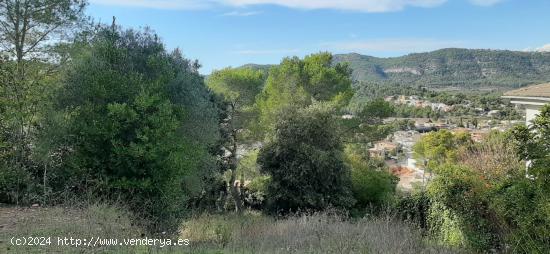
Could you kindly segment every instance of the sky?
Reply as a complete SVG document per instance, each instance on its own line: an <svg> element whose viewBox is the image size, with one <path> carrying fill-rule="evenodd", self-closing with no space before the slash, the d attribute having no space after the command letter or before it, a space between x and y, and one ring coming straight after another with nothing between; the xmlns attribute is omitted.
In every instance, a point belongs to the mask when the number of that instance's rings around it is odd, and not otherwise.
<svg viewBox="0 0 550 254"><path fill-rule="evenodd" d="M322 51L337 53L357 53L380 57L391 57L452 47L469 48L521 50L550 50L550 0L544 0L91 0L86 13L98 21L110 24L114 15L119 25L128 28L150 27L162 38L168 49L179 48L187 58L196 59L202 64L201 73L208 74L213 70L229 67L237 67L247 63L278 64L284 56L303 56Z"/></svg>

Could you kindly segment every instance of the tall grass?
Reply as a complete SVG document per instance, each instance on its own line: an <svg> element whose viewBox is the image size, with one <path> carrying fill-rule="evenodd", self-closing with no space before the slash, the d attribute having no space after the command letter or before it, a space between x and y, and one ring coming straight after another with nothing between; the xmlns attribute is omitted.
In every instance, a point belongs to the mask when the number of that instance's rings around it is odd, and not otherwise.
<svg viewBox="0 0 550 254"><path fill-rule="evenodd" d="M430 246L422 237L419 231L403 222L395 220L390 216L386 216L361 219L357 221L349 221L340 216L323 213L290 217L283 219L276 219L255 214L250 214L242 216L204 215L196 218L185 223L182 232L182 237L191 239L193 244L192 250L200 254L202 250L218 250L224 253L396 253L454 253L453 251L442 247Z"/></svg>
<svg viewBox="0 0 550 254"><path fill-rule="evenodd" d="M32 209L26 208L0 208L0 253L201 253L339 253L453 253L452 250L428 244L417 229L404 222L394 219L390 216L380 216L351 221L331 213L318 213L309 215L293 216L279 219L252 212L241 215L232 214L198 215L182 223L179 235L171 237L190 240L190 246L171 247L131 246L97 247L73 247L52 245L48 247L25 246L21 247L11 246L8 238L26 236L41 236L85 238L93 237L112 238L142 238L147 236L143 227L137 226L131 215L123 209L108 205L96 204L80 208L64 208L60 207ZM148 236L152 238L159 238L163 236Z"/></svg>
<svg viewBox="0 0 550 254"><path fill-rule="evenodd" d="M0 253L120 253L121 248L113 247L101 247L93 248L62 246L57 245L57 237L70 237L82 239L90 239L91 237L114 238L125 238L138 237L144 232L138 227L133 225L130 214L123 209L113 206L102 204L95 204L80 208L66 208L62 207L42 208L0 208L0 225L4 226L0 232ZM13 237L52 237L51 245L47 246L12 246L9 240ZM123 251L129 253L133 253L137 249L132 248Z"/></svg>

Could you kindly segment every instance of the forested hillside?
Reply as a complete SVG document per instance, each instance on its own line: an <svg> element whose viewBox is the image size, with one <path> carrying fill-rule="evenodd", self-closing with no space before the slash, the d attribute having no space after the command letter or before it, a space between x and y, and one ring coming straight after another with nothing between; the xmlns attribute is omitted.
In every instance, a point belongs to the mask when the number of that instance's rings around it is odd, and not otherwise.
<svg viewBox="0 0 550 254"><path fill-rule="evenodd" d="M353 70L353 78L357 81L409 85L424 85L430 87L441 87L480 88L495 87L508 88L521 86L526 84L550 81L550 52L529 52L494 50L462 49L451 48L425 53L419 53L393 58L380 58L362 55L356 53L335 55L334 62L348 62Z"/></svg>

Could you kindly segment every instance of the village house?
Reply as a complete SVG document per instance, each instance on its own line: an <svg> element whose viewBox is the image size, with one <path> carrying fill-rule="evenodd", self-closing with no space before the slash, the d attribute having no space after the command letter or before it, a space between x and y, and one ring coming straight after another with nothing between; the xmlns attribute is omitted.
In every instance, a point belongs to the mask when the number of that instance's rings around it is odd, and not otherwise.
<svg viewBox="0 0 550 254"><path fill-rule="evenodd" d="M382 141L375 143L374 147L368 150L370 157L375 158L380 158L384 159L388 157L397 153L398 148L398 144L393 143L388 141Z"/></svg>
<svg viewBox="0 0 550 254"><path fill-rule="evenodd" d="M507 92L501 97L506 99L510 99L512 104L520 105L525 108L525 120L527 125L530 125L533 119L539 114L542 107L546 104L550 104L550 83L543 84L530 86Z"/></svg>
<svg viewBox="0 0 550 254"><path fill-rule="evenodd" d="M445 112L448 112L452 110L453 108L453 107L443 103L431 103L431 106L432 110L437 110Z"/></svg>

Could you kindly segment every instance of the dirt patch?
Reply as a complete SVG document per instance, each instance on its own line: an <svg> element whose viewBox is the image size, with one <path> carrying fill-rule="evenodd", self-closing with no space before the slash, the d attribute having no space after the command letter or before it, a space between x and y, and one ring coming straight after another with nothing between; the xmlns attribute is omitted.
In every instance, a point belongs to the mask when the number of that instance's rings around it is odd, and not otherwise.
<svg viewBox="0 0 550 254"><path fill-rule="evenodd" d="M393 167L390 169L392 174L393 174L399 177L404 176L410 176L415 174L416 172L408 167L396 166L397 167Z"/></svg>
<svg viewBox="0 0 550 254"><path fill-rule="evenodd" d="M410 191L412 190L414 185L422 185L424 182L422 178L422 173L416 170L406 167L400 166L396 166L391 168L390 169L392 174L398 177L399 177L400 180L397 186L397 188L405 191Z"/></svg>

